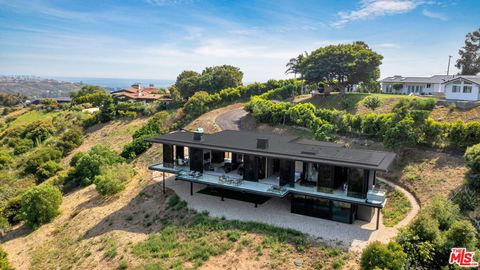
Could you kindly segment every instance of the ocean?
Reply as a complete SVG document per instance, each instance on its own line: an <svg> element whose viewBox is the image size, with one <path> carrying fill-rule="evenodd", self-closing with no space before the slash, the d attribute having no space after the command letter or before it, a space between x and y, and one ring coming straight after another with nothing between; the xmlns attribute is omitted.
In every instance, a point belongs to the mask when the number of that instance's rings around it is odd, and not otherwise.
<svg viewBox="0 0 480 270"><path fill-rule="evenodd" d="M76 83L80 83L95 85L113 89L119 89L131 87L130 86L135 83L140 83L142 87L146 87L150 84L154 84L155 87L163 87L165 88L173 84L174 84L175 80L163 80L145 79L123 78L94 78L72 77L53 77L52 79L69 82Z"/></svg>

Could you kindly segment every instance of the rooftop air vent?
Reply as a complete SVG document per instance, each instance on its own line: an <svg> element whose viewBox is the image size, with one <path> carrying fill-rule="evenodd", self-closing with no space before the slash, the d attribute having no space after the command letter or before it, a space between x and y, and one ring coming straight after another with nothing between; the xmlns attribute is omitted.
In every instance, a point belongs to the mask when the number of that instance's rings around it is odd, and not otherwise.
<svg viewBox="0 0 480 270"><path fill-rule="evenodd" d="M268 139L257 139L257 149L267 149L268 147Z"/></svg>
<svg viewBox="0 0 480 270"><path fill-rule="evenodd" d="M203 128L198 128L196 129L198 130L194 131L193 138L194 141L201 141L203 136L204 131Z"/></svg>

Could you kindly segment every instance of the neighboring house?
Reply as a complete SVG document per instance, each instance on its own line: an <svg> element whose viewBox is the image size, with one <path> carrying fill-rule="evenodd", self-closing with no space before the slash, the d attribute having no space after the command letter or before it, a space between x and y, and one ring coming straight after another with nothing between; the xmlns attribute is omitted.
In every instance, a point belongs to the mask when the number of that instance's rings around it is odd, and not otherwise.
<svg viewBox="0 0 480 270"><path fill-rule="evenodd" d="M148 103L153 102L159 100L167 103L171 102L171 98L163 94L157 94L158 89L151 84L148 88L142 88L138 83L131 85L131 88L118 90L110 93L118 100L123 101L132 101Z"/></svg>
<svg viewBox="0 0 480 270"><path fill-rule="evenodd" d="M472 76L458 75L453 78L449 80L444 83L445 93L445 98L448 100L455 100L476 101L480 101L480 76Z"/></svg>
<svg viewBox="0 0 480 270"><path fill-rule="evenodd" d="M454 75L436 75L429 77L406 77L395 75L396 76L386 78L380 81L381 83L381 91L384 93L402 94L425 95L432 95L443 96L444 92L444 88L443 83L454 77Z"/></svg>
<svg viewBox="0 0 480 270"><path fill-rule="evenodd" d="M291 212L311 216L352 224L356 219L370 221L377 211L377 229L379 220L378 213L385 205L385 191L375 189L376 171L386 172L396 156L393 153L355 149L348 149L338 144L309 140L298 137L228 130L212 134L203 134L203 129L195 132L177 131L147 139L146 141L163 144L163 163L150 166L149 169L174 174L175 179L190 182L190 192L193 196L193 183L212 188L223 197L226 193L240 192L242 198L253 194L267 197L279 197L291 201Z"/></svg>
<svg viewBox="0 0 480 270"><path fill-rule="evenodd" d="M41 100L50 99L56 100L58 104L62 104L69 103L72 101L72 98L68 97L58 97L56 98L45 98L37 99L30 101L27 100L26 103L29 104L39 104L43 101Z"/></svg>

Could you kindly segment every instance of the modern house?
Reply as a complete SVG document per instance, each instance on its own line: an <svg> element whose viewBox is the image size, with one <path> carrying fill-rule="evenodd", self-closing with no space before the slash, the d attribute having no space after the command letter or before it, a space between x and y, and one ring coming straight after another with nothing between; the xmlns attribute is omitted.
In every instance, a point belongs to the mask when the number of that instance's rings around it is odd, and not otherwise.
<svg viewBox="0 0 480 270"><path fill-rule="evenodd" d="M386 78L380 81L381 83L381 91L384 93L402 94L425 95L430 95L443 96L444 92L444 87L443 83L453 78L455 75L436 75L429 77L406 77L395 75L396 76Z"/></svg>
<svg viewBox="0 0 480 270"><path fill-rule="evenodd" d="M163 94L157 93L158 89L154 87L151 83L148 88L142 88L137 82L131 86L132 87L127 89L123 89L111 92L115 99L122 101L126 101L141 102L147 103L154 102L159 100L165 103L171 102L171 98Z"/></svg>
<svg viewBox="0 0 480 270"><path fill-rule="evenodd" d="M246 196L253 194L268 197L279 197L291 201L291 212L311 216L352 224L356 219L371 221L376 211L384 207L386 202L385 191L375 188L376 171L386 172L396 156L392 153L366 150L348 149L338 144L304 139L299 137L227 130L212 134L203 134L203 130L199 129L195 132L177 131L151 138L145 140L163 145L163 163L150 166L149 169L171 174L175 174L175 179L190 182L190 194L193 195L193 184L201 184L221 192L237 192Z"/></svg>
<svg viewBox="0 0 480 270"><path fill-rule="evenodd" d="M443 83L445 91L445 98L448 100L454 100L475 101L480 101L480 76L472 76L458 75Z"/></svg>

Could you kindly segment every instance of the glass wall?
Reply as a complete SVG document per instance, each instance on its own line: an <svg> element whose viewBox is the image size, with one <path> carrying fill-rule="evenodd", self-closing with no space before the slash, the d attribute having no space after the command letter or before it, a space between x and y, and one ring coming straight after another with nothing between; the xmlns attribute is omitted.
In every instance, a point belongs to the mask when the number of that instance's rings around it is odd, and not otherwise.
<svg viewBox="0 0 480 270"><path fill-rule="evenodd" d="M353 223L354 219L354 211L355 207L349 203L338 202L325 199L302 195L294 194L291 199L291 212L293 213L311 216L321 218L332 220L344 223Z"/></svg>
<svg viewBox="0 0 480 270"><path fill-rule="evenodd" d="M350 168L348 174L348 196L359 198L366 198L368 176L368 172L362 169Z"/></svg>
<svg viewBox="0 0 480 270"><path fill-rule="evenodd" d="M334 188L334 175L332 170L332 166L324 165L320 165L319 163L318 172L318 180L317 191L321 192L332 193Z"/></svg>

